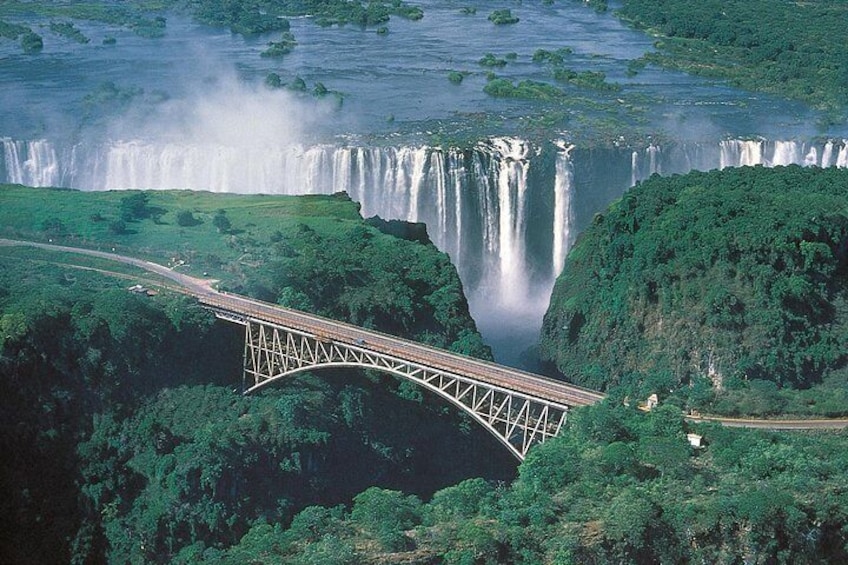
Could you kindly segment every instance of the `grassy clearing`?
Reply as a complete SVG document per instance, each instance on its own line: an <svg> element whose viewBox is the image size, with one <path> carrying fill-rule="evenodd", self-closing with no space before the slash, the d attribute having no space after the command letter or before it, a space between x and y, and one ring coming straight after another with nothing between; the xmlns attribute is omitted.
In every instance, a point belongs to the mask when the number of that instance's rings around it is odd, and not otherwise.
<svg viewBox="0 0 848 565"><path fill-rule="evenodd" d="M330 234L362 222L357 205L345 195L319 196L297 196L238 195L183 191L163 191L145 192L149 197L144 218L125 221L122 233L116 233L115 225L122 217L122 201L140 191L83 192L70 190L32 188L13 185L0 185L0 236L65 244L127 253L165 264L183 260L186 271L197 274L207 271L221 277L236 264L248 262L263 250L269 241L283 239L303 224ZM194 219L193 225L178 225L178 214L189 211ZM226 217L230 229L216 227L215 218L221 214Z"/></svg>
<svg viewBox="0 0 848 565"><path fill-rule="evenodd" d="M80 254L75 254L72 259L67 253L22 246L0 246L0 259L8 265L12 265L26 263L46 266L54 271L61 280L62 284L71 282L87 273L96 273L144 284L170 287L174 285L173 281L134 266Z"/></svg>

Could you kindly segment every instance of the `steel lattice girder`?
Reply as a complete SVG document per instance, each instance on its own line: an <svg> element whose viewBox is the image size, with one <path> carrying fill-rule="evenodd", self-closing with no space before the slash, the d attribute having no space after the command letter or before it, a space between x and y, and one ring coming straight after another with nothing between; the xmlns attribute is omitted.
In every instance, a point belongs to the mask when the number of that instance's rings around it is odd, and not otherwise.
<svg viewBox="0 0 848 565"><path fill-rule="evenodd" d="M249 393L278 379L306 370L334 366L355 367L381 370L412 381L440 395L466 412L494 435L519 459L523 460L530 447L558 434L566 419L569 407L473 379L405 360L395 356L369 350L365 347L332 341L308 333L271 324L242 318L237 322L245 324L245 349L244 362L245 392Z"/></svg>

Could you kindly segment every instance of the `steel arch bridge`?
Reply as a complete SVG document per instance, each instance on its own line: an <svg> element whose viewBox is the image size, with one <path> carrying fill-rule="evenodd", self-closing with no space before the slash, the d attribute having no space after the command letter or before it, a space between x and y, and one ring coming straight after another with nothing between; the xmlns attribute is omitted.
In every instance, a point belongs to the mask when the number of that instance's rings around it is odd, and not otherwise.
<svg viewBox="0 0 848 565"><path fill-rule="evenodd" d="M467 412L497 437L518 459L523 459L531 446L557 434L562 427L569 407L593 404L605 397L601 393L487 362L476 360L301 312L213 290L209 280L188 276L156 263L137 258L89 249L0 238L0 245L19 245L87 255L136 266L176 282L177 286L170 289L193 297L219 317L245 326L245 382L252 380L249 390L299 371L324 366L353 366L380 369L409 379L435 391ZM788 420L739 419L689 415L685 419L695 422L712 421L725 426L780 430L840 429L848 427L848 419ZM279 369L274 371L256 369L269 360L293 362L289 365L266 365ZM264 346L259 337L264 331Z"/></svg>
<svg viewBox="0 0 848 565"><path fill-rule="evenodd" d="M558 434L565 422L570 407L591 404L603 398L601 394L535 375L466 357L373 331L238 296L219 293L204 294L197 298L219 318L242 325L245 329L243 388L247 394L276 381L305 371L333 367L349 367L379 370L410 381L442 397L469 415L493 435L519 460L523 460L531 447Z"/></svg>

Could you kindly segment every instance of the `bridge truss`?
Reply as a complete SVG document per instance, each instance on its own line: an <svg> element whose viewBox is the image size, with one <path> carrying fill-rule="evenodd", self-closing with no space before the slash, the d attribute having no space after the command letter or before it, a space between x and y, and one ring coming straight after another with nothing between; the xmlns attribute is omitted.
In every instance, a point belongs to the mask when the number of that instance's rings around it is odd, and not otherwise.
<svg viewBox="0 0 848 565"><path fill-rule="evenodd" d="M244 393L249 393L278 380L305 371L330 367L353 367L383 371L411 381L444 398L465 412L491 433L520 460L524 459L528 451L532 446L558 434L566 420L568 406L528 395L445 370L431 367L391 354L370 349L365 342L344 343L305 331L254 319L231 312L214 309L219 318L244 325L245 329L244 368Z"/></svg>

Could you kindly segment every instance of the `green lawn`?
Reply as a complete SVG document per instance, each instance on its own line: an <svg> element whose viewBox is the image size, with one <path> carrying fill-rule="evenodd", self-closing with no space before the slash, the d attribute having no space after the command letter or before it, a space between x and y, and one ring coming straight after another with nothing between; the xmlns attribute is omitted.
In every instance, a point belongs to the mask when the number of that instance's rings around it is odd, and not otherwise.
<svg viewBox="0 0 848 565"><path fill-rule="evenodd" d="M333 232L362 222L357 205L345 195L285 196L220 194L186 191L148 191L147 218L126 221L124 233L116 233L113 226L122 216L122 200L141 193L137 191L82 192L70 190L34 188L12 185L0 185L0 237L27 239L124 252L166 264L176 259L185 261L187 271L197 274L217 270L230 263L250 261L249 255L261 253L265 243L272 239L285 237L300 225L323 228L324 232ZM221 231L212 223L222 209L231 226L229 230ZM196 222L193 226L178 225L178 213L190 211Z"/></svg>

